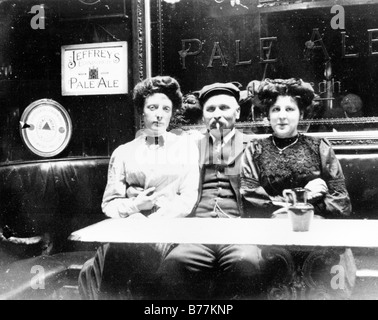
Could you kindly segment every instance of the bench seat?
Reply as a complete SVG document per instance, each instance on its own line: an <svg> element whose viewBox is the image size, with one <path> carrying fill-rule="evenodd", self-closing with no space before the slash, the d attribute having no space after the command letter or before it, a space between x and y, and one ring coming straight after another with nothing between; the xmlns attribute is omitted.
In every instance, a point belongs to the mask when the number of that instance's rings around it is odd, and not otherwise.
<svg viewBox="0 0 378 320"><path fill-rule="evenodd" d="M82 264L94 255L95 247L70 242L66 239L74 231L105 219L101 209L102 196L106 185L109 157L85 157L77 158L53 159L0 165L0 299L49 299L54 296L59 299L59 294L77 292L77 277ZM337 155L342 166L353 207L353 218L364 219L378 219L378 153L354 154L341 154ZM358 288L368 287L374 290L378 288L377 274L378 268L377 263L378 252L355 252L358 263ZM46 290L35 290L31 288L31 281L37 274L30 273L33 266L42 266L45 271L43 278ZM362 289L357 292L363 293Z"/></svg>
<svg viewBox="0 0 378 320"><path fill-rule="evenodd" d="M67 238L74 231L106 218L101 211L101 201L106 184L109 159L108 157L88 157L86 158L73 158L46 160L0 166L0 234L7 239L21 239L39 237L43 240L40 247L40 253L52 254L69 250Z"/></svg>

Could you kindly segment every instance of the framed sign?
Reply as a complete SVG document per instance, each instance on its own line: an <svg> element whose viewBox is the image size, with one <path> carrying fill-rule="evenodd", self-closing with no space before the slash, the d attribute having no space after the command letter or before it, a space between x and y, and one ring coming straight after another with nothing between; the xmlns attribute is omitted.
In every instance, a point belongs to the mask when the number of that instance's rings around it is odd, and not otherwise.
<svg viewBox="0 0 378 320"><path fill-rule="evenodd" d="M48 99L42 99L32 103L26 108L21 117L20 124L20 132L23 141L30 151L39 156L44 157L52 157L57 155L65 149L69 143L72 135L72 123L68 112L56 101Z"/></svg>
<svg viewBox="0 0 378 320"><path fill-rule="evenodd" d="M104 43L86 44L63 46L61 55L62 63L62 96L92 95L100 95L123 94L128 93L128 85L127 42L108 42Z"/></svg>

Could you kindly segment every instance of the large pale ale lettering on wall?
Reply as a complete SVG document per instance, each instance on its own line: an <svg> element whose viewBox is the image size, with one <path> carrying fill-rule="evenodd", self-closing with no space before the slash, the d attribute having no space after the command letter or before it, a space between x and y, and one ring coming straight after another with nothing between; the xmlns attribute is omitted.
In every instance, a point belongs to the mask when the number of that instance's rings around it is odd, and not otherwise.
<svg viewBox="0 0 378 320"><path fill-rule="evenodd" d="M75 95L97 95L124 94L128 92L127 49L127 42L108 42L103 43L76 45L66 46L62 47L62 95L66 96Z"/></svg>
<svg viewBox="0 0 378 320"><path fill-rule="evenodd" d="M192 59L201 54L203 54L203 45L206 41L193 38L195 39L182 39L181 42L182 47L180 51L178 51L181 61L182 69L187 70L187 60L192 57ZM260 45L259 58L261 63L273 63L277 62L277 56L272 57L272 48L276 45L279 40L277 37L265 37L260 39ZM305 43L304 53L307 54L309 50L311 53L317 49L324 55L324 60L327 61L331 59L318 28L313 28L311 39ZM220 42L214 42L212 52L208 59L207 68L213 68L215 59L221 61L221 66L226 67L230 66L222 49ZM378 56L378 29L370 29L365 33L367 34L366 38L368 45L366 56ZM340 43L342 50L342 58L358 58L360 53L347 52L347 41L348 33L342 30ZM234 51L236 66L245 65L250 65L252 60L241 61L240 57L243 54L241 50L241 40L235 40Z"/></svg>

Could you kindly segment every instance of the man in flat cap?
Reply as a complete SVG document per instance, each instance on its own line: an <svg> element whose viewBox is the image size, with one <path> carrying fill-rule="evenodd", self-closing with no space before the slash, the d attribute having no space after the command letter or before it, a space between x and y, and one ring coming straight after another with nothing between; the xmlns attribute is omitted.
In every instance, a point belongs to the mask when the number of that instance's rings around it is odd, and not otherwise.
<svg viewBox="0 0 378 320"><path fill-rule="evenodd" d="M201 182L198 200L190 216L198 218L241 218L243 209L239 190L240 186L240 163L244 149L252 137L244 134L235 128L235 124L240 115L239 99L240 93L237 83L216 83L203 87L199 94L199 101L203 111L203 119L208 131L203 138L198 141L200 153ZM202 299L215 298L226 299L250 296L259 282L257 278L259 273L260 251L256 246L248 245L216 245L180 244L171 251L163 262L159 272L162 280L163 291L169 299Z"/></svg>

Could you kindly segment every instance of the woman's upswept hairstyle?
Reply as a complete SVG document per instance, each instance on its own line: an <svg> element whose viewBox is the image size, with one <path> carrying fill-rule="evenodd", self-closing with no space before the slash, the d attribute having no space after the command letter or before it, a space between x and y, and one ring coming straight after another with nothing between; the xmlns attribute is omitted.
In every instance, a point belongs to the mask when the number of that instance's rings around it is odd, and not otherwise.
<svg viewBox="0 0 378 320"><path fill-rule="evenodd" d="M143 114L144 105L146 98L156 93L161 93L166 95L172 102L173 107L173 111L174 111L182 107L182 94L180 86L178 82L173 78L169 76L155 76L157 77L148 78L138 83L135 87L133 91L133 98L134 104L137 108L139 114Z"/></svg>
<svg viewBox="0 0 378 320"><path fill-rule="evenodd" d="M258 96L265 108L265 111L268 113L271 106L273 106L279 96L289 96L293 98L297 103L298 107L301 112L304 112L312 105L315 94L313 89L310 83L305 82L301 79L292 78L288 79L266 79L262 81L260 86L258 89Z"/></svg>

